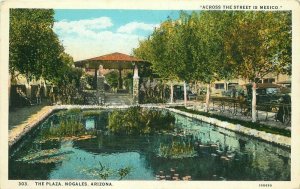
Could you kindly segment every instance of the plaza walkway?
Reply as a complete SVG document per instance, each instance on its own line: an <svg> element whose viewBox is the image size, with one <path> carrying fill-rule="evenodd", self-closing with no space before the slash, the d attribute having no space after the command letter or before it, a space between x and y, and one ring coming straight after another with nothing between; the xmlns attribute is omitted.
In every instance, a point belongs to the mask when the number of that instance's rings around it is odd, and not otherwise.
<svg viewBox="0 0 300 189"><path fill-rule="evenodd" d="M275 120L275 113L263 111L258 111L257 114L257 120L261 123L274 127L284 129L291 130L291 123L287 124L285 124ZM240 113L232 114L233 110L233 107L226 106L224 107L224 111L220 111L218 105L213 106L213 102L210 105L210 113L224 116L240 120L251 121L251 114L250 114L246 116ZM189 106L186 108L193 109L199 111L205 111L205 105L206 104L201 101L188 101L187 105ZM183 100L177 101L176 105L183 105Z"/></svg>
<svg viewBox="0 0 300 189"><path fill-rule="evenodd" d="M50 115L53 110L53 106L46 106L40 105L42 106L32 107L28 107L20 108L14 111L9 113L10 120L14 120L13 123L9 122L10 127L9 128L9 146L11 146L21 138L25 135L34 127L47 117L49 115ZM15 116L17 117L12 117Z"/></svg>
<svg viewBox="0 0 300 189"><path fill-rule="evenodd" d="M9 113L9 131L18 125L22 124L27 122L27 120L36 115L43 107L47 106L47 102L45 102L39 105L28 106L20 108L15 108L10 110Z"/></svg>

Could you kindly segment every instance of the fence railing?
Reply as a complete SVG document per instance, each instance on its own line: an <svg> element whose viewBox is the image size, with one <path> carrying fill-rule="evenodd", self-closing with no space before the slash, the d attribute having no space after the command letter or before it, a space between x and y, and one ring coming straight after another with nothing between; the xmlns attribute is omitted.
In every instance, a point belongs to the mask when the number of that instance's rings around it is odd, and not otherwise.
<svg viewBox="0 0 300 189"><path fill-rule="evenodd" d="M219 112L219 113L232 115L233 116L244 116L251 119L252 113L252 108L251 101L247 101L246 99L241 99L226 97L211 97L210 102L210 110ZM268 102L264 103L260 102L256 106L256 112L257 120L266 121L278 121L286 125L291 125L291 104L289 103ZM201 96L203 97L198 97L197 101L204 105L205 101L205 97Z"/></svg>

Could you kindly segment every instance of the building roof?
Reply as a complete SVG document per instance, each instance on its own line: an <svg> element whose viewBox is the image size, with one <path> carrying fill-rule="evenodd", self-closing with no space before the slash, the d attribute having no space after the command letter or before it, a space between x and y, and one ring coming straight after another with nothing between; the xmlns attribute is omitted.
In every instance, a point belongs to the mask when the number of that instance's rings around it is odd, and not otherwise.
<svg viewBox="0 0 300 189"><path fill-rule="evenodd" d="M114 53L108 54L92 58L84 60L78 61L74 63L76 67L94 68L98 68L100 64L104 66L102 67L105 69L131 69L133 68L135 64L145 63L148 62L138 58L136 58L136 57L121 53L116 52Z"/></svg>
<svg viewBox="0 0 300 189"><path fill-rule="evenodd" d="M291 81L289 80L285 80L287 81L282 81L276 83L278 84L291 84Z"/></svg>
<svg viewBox="0 0 300 189"><path fill-rule="evenodd" d="M276 84L270 83L257 83L257 89L272 88L281 88L281 86ZM249 83L248 84L244 84L244 86L248 86L253 84Z"/></svg>

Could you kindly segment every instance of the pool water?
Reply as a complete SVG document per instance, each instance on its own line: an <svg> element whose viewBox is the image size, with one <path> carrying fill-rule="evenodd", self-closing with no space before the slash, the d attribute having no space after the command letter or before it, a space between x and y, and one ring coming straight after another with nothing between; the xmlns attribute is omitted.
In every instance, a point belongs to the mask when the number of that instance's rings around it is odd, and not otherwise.
<svg viewBox="0 0 300 189"><path fill-rule="evenodd" d="M9 179L35 180L42 179L49 179L112 180L180 180L184 179L193 180L273 180L290 180L290 170L291 164L290 149L281 147L202 122L176 114L175 130L171 132L163 132L147 136L118 136L110 134L105 130L107 118L92 116L86 117L81 120L87 130L97 129L96 136L79 139L68 138L60 140L43 140L44 131L54 126L55 120L60 115L54 114L41 124L35 134L25 139L18 149L10 150L9 171Z"/></svg>

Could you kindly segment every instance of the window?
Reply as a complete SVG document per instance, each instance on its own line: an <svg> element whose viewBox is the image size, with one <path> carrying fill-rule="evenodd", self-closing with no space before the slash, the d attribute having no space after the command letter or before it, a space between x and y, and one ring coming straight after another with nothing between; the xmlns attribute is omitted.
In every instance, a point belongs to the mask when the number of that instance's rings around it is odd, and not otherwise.
<svg viewBox="0 0 300 189"><path fill-rule="evenodd" d="M215 89L224 89L224 83L216 83L215 85Z"/></svg>
<svg viewBox="0 0 300 189"><path fill-rule="evenodd" d="M270 94L270 95L274 94L278 94L279 93L279 89L277 88L267 88L266 90L266 94Z"/></svg>
<svg viewBox="0 0 300 189"><path fill-rule="evenodd" d="M266 93L266 89L257 89L256 93L258 94L256 95L265 95Z"/></svg>
<svg viewBox="0 0 300 189"><path fill-rule="evenodd" d="M264 79L263 82L264 83L274 83L275 81L275 79L273 78L266 78L268 79Z"/></svg>

